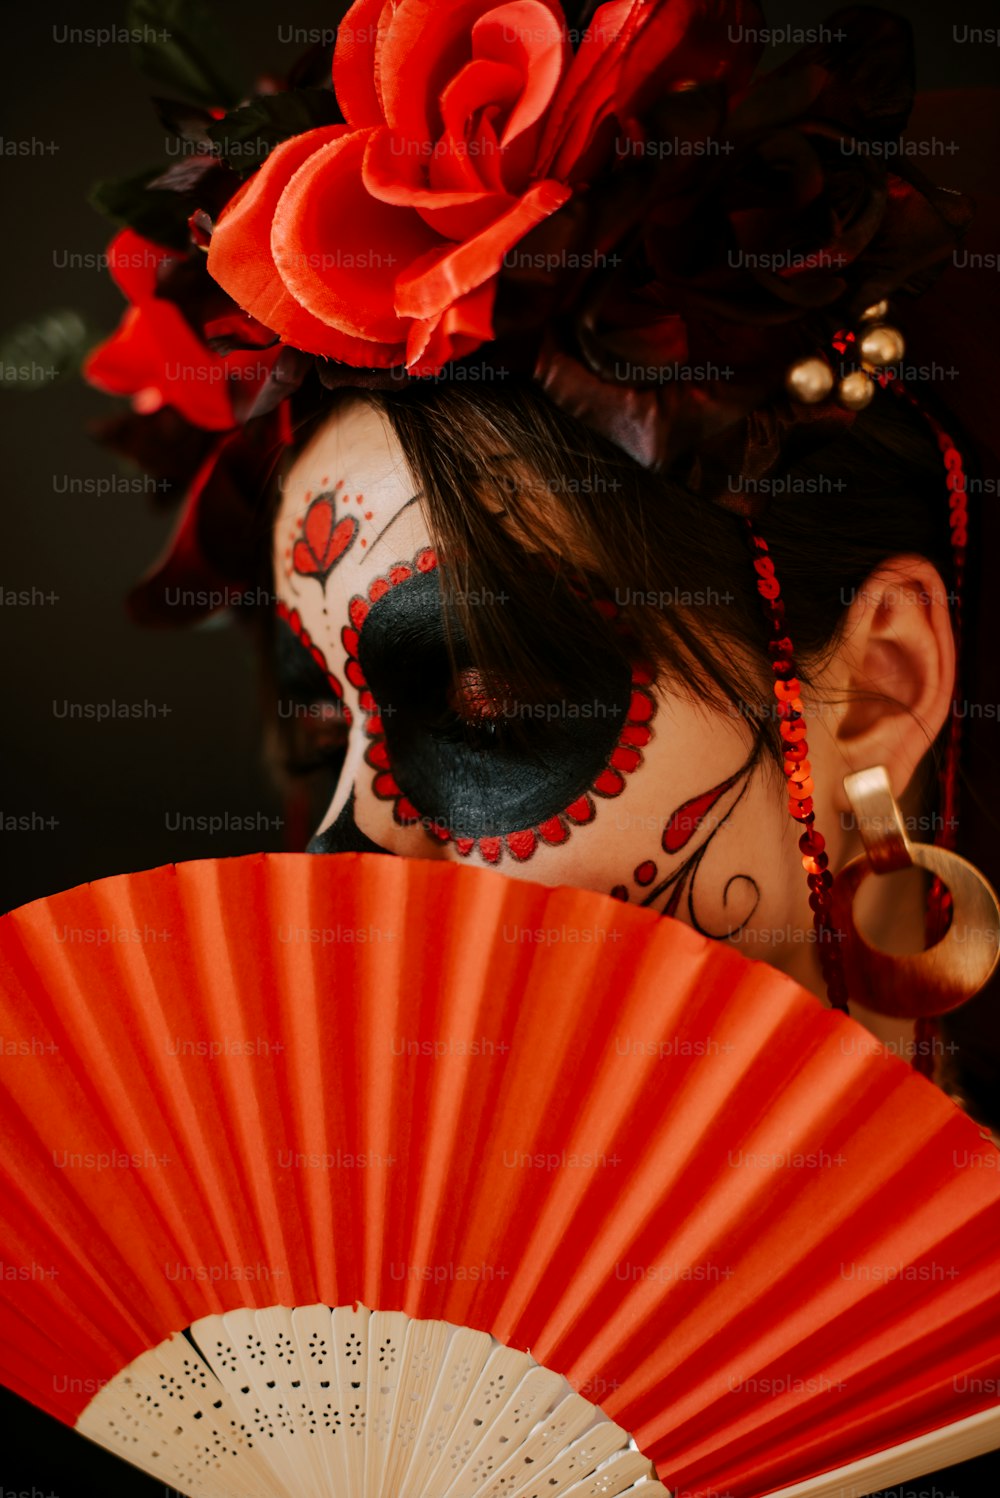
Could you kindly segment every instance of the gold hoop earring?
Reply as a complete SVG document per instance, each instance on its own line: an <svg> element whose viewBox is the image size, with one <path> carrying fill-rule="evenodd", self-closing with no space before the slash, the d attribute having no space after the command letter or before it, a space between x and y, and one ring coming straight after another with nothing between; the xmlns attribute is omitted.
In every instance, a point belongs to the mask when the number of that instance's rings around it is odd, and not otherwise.
<svg viewBox="0 0 1000 1498"><path fill-rule="evenodd" d="M849 862L836 877L831 893L831 922L840 939L844 974L849 994L874 1012L899 1018L926 1018L951 1011L972 998L988 982L1000 958L1000 904L990 883L971 863L947 849L910 841L885 768L878 766L846 776L844 784L866 851ZM854 896L868 874L881 875L914 866L936 875L950 892L953 904L951 923L942 938L925 950L914 954L889 954L870 944L858 929L853 916Z"/></svg>

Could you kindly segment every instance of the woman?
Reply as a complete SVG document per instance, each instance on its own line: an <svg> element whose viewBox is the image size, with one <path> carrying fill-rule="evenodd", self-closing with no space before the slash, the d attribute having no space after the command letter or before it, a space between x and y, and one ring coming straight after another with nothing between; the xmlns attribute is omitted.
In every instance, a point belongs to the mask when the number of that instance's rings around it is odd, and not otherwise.
<svg viewBox="0 0 1000 1498"><path fill-rule="evenodd" d="M746 12L700 9L678 30L671 5L586 6L575 30L549 7L394 9L360 0L340 30L332 68L343 124L300 94L311 128L288 132L243 183L224 126L200 125L207 153L156 182L160 245L126 228L110 249L111 270L132 304L118 333L89 358L89 378L136 401L124 444L172 479L195 472L174 552L133 598L140 616L162 614L164 589L197 573L217 584L261 576L260 493L276 460L284 473L273 533L281 669L316 701L278 707L286 727L343 742L344 768L310 846L317 851L362 848L487 863L514 877L587 886L667 912L772 963L838 1004L878 1005L878 981L851 966L861 947L831 915L833 875L863 850L844 776L883 765L913 840L954 846L958 734L952 705L967 536L963 456L920 392L897 378L905 346L885 295L922 284L953 252L969 207L934 188L889 150L910 108L906 24L879 11L844 15L781 70L753 78L762 34ZM866 882L856 920L883 949L914 952L948 926L947 896L913 871ZM869 1022L931 1072L943 1049L925 1023L918 1038L898 1017ZM924 994L909 1016L946 1008Z"/></svg>
<svg viewBox="0 0 1000 1498"><path fill-rule="evenodd" d="M274 132L264 164L238 181L242 122L188 111L177 128L206 149L149 187L159 218L134 213L111 249L112 270L131 305L120 329L88 362L93 382L134 399L134 419L116 435L170 481L192 480L175 550L135 597L148 616L182 578L230 588L271 578L277 722L293 738L292 769L317 786L312 852L372 851L485 865L508 877L594 889L677 918L785 971L944 1078L931 993L887 1015L877 982L858 988L834 877L864 848L848 776L882 767L913 841L953 843L957 738L954 705L967 541L962 456L950 432L892 372L903 351L887 300L949 257L963 213L920 180L871 161L905 123L908 74L904 28L890 17L851 11L794 66L753 84L752 7L653 4L585 6L572 29L554 6L358 2L342 26L333 67L341 119L326 88L251 106ZM856 905L862 931L899 955L948 927L947 893L913 869L869 880Z"/></svg>
<svg viewBox="0 0 1000 1498"><path fill-rule="evenodd" d="M286 721L323 726L340 773L309 847L316 852L372 850L493 865L511 877L586 886L672 914L775 965L826 996L800 844L805 828L789 816L764 627L742 520L649 473L557 411L528 384L492 397L442 387L381 398L344 398L300 449L284 481L273 533L280 692ZM935 741L950 718L956 650L948 605L952 569L937 447L909 408L887 393L838 445L784 475L797 502L772 508L767 531L797 647L816 812L833 870L862 850L842 777L884 763L917 842L939 823L931 771ZM912 876L871 882L864 927L882 946L921 947L924 887ZM865 1015L878 1034L912 1050L913 1025ZM449 623L457 656L453 667L446 646ZM407 574L371 603L398 569ZM309 649L325 657L326 678Z"/></svg>

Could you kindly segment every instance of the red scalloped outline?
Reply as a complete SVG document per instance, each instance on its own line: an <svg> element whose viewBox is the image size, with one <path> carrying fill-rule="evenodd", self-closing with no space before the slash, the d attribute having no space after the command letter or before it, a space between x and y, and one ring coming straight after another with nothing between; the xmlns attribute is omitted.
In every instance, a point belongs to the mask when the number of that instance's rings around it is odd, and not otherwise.
<svg viewBox="0 0 1000 1498"><path fill-rule="evenodd" d="M654 674L649 664L637 663L632 669L632 696L627 717L606 767L597 775L591 787L562 812L535 826L497 836L459 837L443 826L430 825L400 788L392 774L383 723L358 659L358 639L371 605L417 572L427 572L439 566L433 547L419 551L411 564L397 563L368 584L367 595L355 594L348 606L349 624L344 626L341 635L347 658L344 676L358 690L367 733L372 740L365 752L365 761L375 772L373 788L377 798L393 802L393 820L403 827L422 823L428 835L441 842L451 841L462 858L476 851L488 865L501 864L505 854L520 863L529 860L541 845L558 846L566 842L573 828L591 822L596 814L595 798L612 799L624 791L627 777L643 762L642 750L652 737L651 724L657 705L650 689ZM606 618L613 621L621 612L611 600L600 600L595 604Z"/></svg>
<svg viewBox="0 0 1000 1498"><path fill-rule="evenodd" d="M344 696L344 689L342 684L329 668L324 654L321 648L315 644L310 634L303 624L298 608L291 608L282 600L277 600L276 609L277 617L287 623L302 645L306 648L313 659L323 672L330 687L339 702L348 726L353 723L353 717Z"/></svg>

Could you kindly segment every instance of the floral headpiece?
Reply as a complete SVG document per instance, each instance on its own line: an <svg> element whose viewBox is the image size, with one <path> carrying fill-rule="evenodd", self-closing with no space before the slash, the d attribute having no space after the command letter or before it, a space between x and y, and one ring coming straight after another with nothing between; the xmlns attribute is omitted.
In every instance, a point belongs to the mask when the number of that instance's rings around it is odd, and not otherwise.
<svg viewBox="0 0 1000 1498"><path fill-rule="evenodd" d="M818 436L853 416L831 400L805 406L785 393L786 371L815 355L887 296L917 292L952 252L970 213L967 200L929 185L898 147L914 94L909 28L901 18L866 6L838 11L789 63L755 77L767 33L754 0L616 0L582 7L572 30L558 0L356 0L339 26L332 58L316 49L282 86L269 79L229 112L193 68L178 70L191 104L158 100L161 118L188 154L164 171L102 188L98 198L124 225L109 249L111 273L130 304L118 330L89 356L84 373L103 390L131 397L133 414L109 425L106 437L187 494L169 555L132 595L137 616L162 619L165 585L238 586L249 565L238 538L253 534L249 510L275 454L327 389L516 371L535 377L551 398L649 466L673 469L714 497L722 471L760 474L777 461L790 425Z"/></svg>

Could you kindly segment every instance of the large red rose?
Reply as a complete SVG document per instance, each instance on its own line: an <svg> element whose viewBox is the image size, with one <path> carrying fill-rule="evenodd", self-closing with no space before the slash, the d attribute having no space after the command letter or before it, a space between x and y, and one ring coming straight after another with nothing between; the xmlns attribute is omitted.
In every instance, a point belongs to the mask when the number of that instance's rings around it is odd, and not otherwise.
<svg viewBox="0 0 1000 1498"><path fill-rule="evenodd" d="M598 168L614 159L614 128L627 127L632 107L655 77L659 91L719 76L733 64L733 49L718 44L722 21L740 20L752 0L612 0L599 9L574 50L557 0L356 0L339 28L334 60L334 85L346 124L312 129L281 144L227 205L211 238L208 271L244 310L296 348L366 368L405 365L412 375L429 375L493 338L493 304L505 257L525 235L559 209ZM706 31L713 31L717 45L705 47Z"/></svg>
<svg viewBox="0 0 1000 1498"><path fill-rule="evenodd" d="M82 371L89 382L111 394L131 396L135 410L146 415L168 405L193 425L209 431L227 431L239 423L233 400L245 403L250 390L264 385L281 349L277 347L215 353L175 301L163 293L163 274L183 266L186 258L127 229L118 233L107 250L111 276L130 303L116 332L89 354Z"/></svg>

